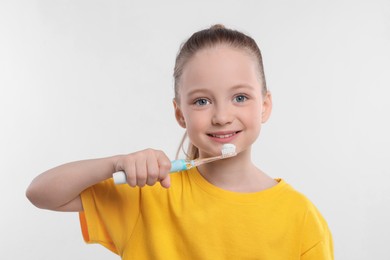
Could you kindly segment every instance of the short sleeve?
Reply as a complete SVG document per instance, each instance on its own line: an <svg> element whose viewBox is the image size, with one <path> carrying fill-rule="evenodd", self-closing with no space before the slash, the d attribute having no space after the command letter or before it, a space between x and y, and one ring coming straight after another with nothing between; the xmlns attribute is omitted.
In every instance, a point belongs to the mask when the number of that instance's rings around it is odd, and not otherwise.
<svg viewBox="0 0 390 260"><path fill-rule="evenodd" d="M301 258L303 260L333 260L334 258L333 242L331 233L325 220L316 208L313 205L307 212L304 223L302 243Z"/></svg>
<svg viewBox="0 0 390 260"><path fill-rule="evenodd" d="M79 213L80 223L83 237L86 243L97 243L102 245L115 253L120 255L122 250L133 230L139 215L139 189L130 187L127 185L114 185L112 180L107 180L91 187L85 190L81 193L81 198L83 207L83 211Z"/></svg>

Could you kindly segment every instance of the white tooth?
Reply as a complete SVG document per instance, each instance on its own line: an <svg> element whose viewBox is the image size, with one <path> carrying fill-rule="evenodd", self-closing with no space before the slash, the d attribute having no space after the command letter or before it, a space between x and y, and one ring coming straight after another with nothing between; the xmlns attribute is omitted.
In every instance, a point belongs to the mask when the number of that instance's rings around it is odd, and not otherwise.
<svg viewBox="0 0 390 260"><path fill-rule="evenodd" d="M213 137L220 138L225 138L233 136L235 134L227 134L225 135L213 135Z"/></svg>

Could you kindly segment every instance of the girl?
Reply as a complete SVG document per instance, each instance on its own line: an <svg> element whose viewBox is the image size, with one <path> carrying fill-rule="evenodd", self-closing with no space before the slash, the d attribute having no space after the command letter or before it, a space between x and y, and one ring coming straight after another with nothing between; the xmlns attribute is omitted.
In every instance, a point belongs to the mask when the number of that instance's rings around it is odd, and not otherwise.
<svg viewBox="0 0 390 260"><path fill-rule="evenodd" d="M167 156L161 151L149 149L125 155L69 163L44 172L33 180L27 191L27 197L37 207L60 211L74 211L79 213L83 237L87 243L99 243L126 259L314 259L333 259L332 238L326 222L312 203L283 180L271 178L254 165L251 160L251 147L259 135L262 125L269 118L272 108L271 95L266 86L260 50L254 40L243 33L225 28L221 25L217 25L195 33L183 44L177 57L174 72L175 87L174 110L178 124L185 129L190 142L187 155L189 159L210 157L220 155L222 144L231 143L237 147L236 156L200 166L190 170L168 174L171 164ZM128 185L114 185L111 176L116 171L125 171Z"/></svg>

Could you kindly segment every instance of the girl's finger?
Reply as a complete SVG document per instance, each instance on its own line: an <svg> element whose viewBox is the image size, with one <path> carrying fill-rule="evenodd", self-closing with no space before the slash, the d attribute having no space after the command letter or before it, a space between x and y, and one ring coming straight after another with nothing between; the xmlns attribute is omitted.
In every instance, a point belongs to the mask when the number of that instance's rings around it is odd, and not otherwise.
<svg viewBox="0 0 390 260"><path fill-rule="evenodd" d="M154 185L157 181L159 177L159 167L158 163L157 158L154 152L152 152L148 157L146 162L147 168L147 175L146 184L150 186Z"/></svg>
<svg viewBox="0 0 390 260"><path fill-rule="evenodd" d="M160 180L160 182L161 186L165 188L169 188L170 186L170 177L168 174L164 179Z"/></svg>
<svg viewBox="0 0 390 260"><path fill-rule="evenodd" d="M125 170L127 183L132 187L136 187L137 183L136 176L136 171L135 162L133 161L128 161L130 162L126 165Z"/></svg>
<svg viewBox="0 0 390 260"><path fill-rule="evenodd" d="M136 180L137 186L141 187L145 186L147 178L147 171L146 158L140 157L135 161L136 175Z"/></svg>
<svg viewBox="0 0 390 260"><path fill-rule="evenodd" d="M158 151L157 155L157 159L159 167L159 178L158 178L160 182L163 187L167 188L170 186L170 182L169 171L171 167L171 163L169 159L164 152L160 151Z"/></svg>

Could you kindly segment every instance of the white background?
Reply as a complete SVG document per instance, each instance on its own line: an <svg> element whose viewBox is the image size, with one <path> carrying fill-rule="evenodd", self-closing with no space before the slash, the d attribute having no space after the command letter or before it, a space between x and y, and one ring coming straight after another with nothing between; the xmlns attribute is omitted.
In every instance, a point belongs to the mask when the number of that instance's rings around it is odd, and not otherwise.
<svg viewBox="0 0 390 260"><path fill-rule="evenodd" d="M87 245L83 242L76 213L60 213L40 210L31 205L25 197L25 189L34 177L49 168L70 161L114 155L151 147L164 150L173 159L183 131L175 122L172 108L174 59L180 44L194 32L218 22L247 33L257 40L263 53L267 82L273 94L274 108L271 119L263 128L260 138L254 147L254 161L272 177L281 177L305 194L315 203L327 220L333 234L336 258L345 260L390 259L390 191L389 187L390 173L390 122L390 4L389 0L281 1L154 1L8 1L0 0L0 170L1 178L0 251L2 259L119 259L116 255L97 245Z"/></svg>

